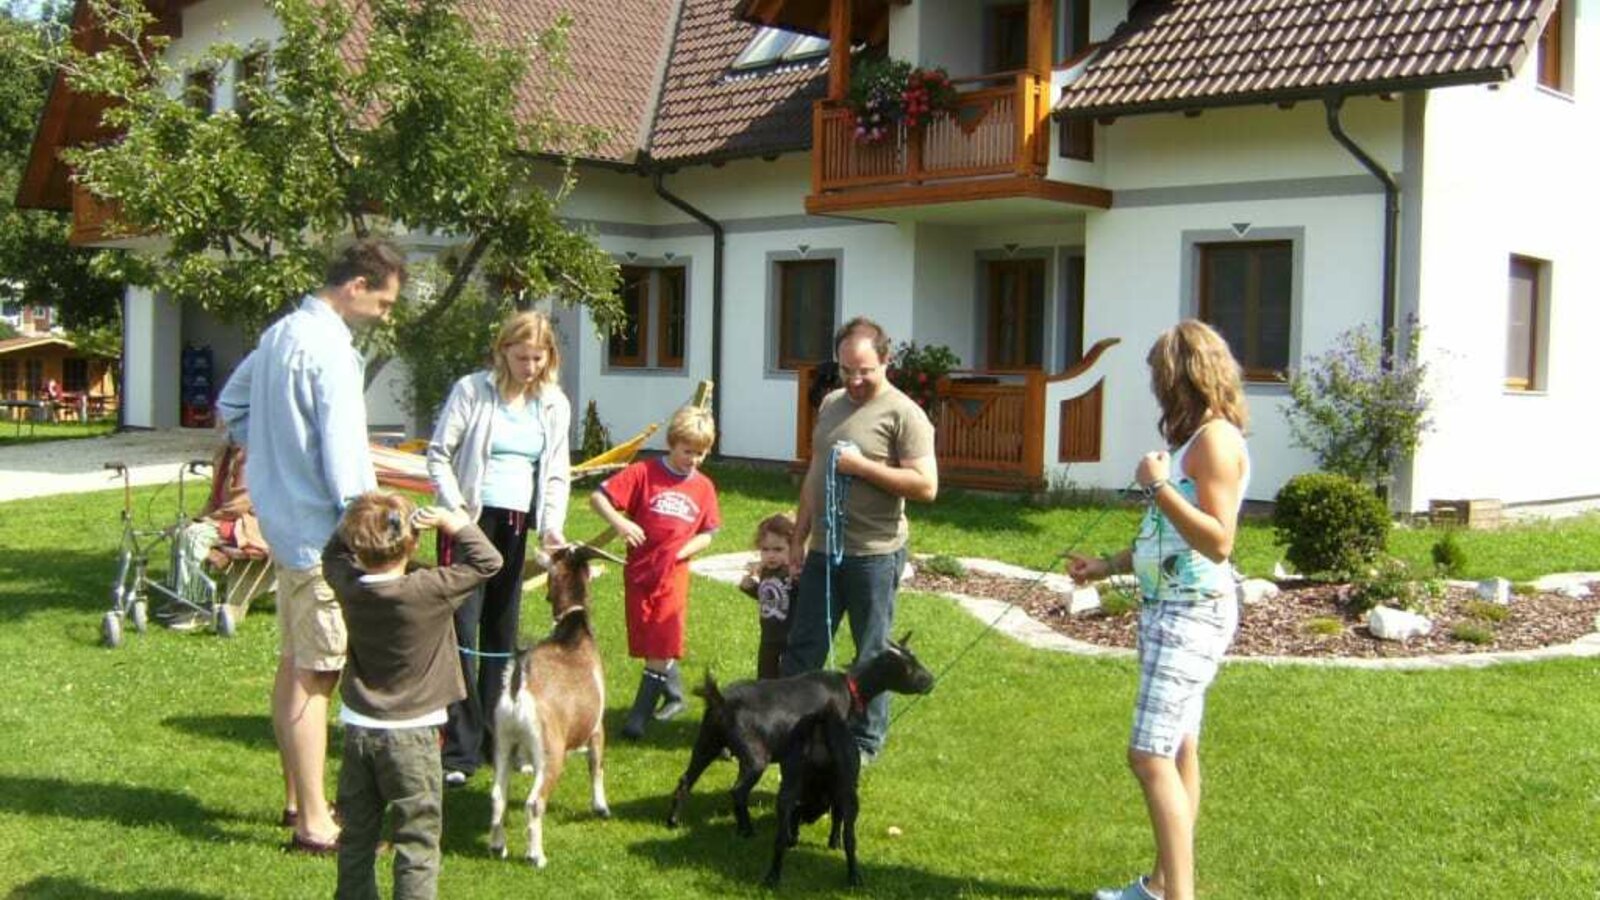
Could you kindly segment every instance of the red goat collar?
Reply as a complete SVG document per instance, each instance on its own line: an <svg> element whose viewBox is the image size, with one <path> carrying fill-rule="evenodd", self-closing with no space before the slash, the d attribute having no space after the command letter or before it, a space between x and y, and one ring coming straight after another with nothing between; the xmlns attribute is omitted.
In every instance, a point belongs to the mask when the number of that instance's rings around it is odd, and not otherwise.
<svg viewBox="0 0 1600 900"><path fill-rule="evenodd" d="M862 698L857 680L851 676L847 675L845 680L846 686L852 702L852 713L858 715L865 713L865 702Z"/></svg>

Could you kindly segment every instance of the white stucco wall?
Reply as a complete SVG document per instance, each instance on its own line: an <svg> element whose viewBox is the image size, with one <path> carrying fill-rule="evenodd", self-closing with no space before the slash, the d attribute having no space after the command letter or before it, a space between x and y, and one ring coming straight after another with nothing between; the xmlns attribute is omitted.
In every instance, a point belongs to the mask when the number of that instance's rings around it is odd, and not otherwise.
<svg viewBox="0 0 1600 900"><path fill-rule="evenodd" d="M1592 56L1600 26L1593 15L1577 19L1574 90L1569 98L1537 87L1530 63L1517 80L1496 91L1462 88L1434 92L1427 103L1420 286L1425 352L1434 370L1436 430L1427 435L1417 461L1415 500L1493 497L1509 502L1600 495L1600 469L1574 459L1573 449L1592 445L1600 429L1593 412L1595 386L1600 383L1600 355L1593 352L1592 336L1600 332L1600 271L1588 198L1600 196L1600 178L1593 163L1600 152L1600 115L1594 107L1600 81ZM1548 381L1534 392L1505 390L1509 259L1514 253L1549 261Z"/></svg>
<svg viewBox="0 0 1600 900"><path fill-rule="evenodd" d="M129 287L124 296L124 344L123 425L139 428L168 428L178 425L180 408L179 387L181 336L181 313L177 304L145 288Z"/></svg>

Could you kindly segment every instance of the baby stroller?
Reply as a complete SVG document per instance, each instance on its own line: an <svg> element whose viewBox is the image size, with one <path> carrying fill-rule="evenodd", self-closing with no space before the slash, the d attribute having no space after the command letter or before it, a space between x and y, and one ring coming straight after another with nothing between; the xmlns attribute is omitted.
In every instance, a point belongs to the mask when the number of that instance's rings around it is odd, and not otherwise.
<svg viewBox="0 0 1600 900"><path fill-rule="evenodd" d="M172 525L162 528L139 528L135 523L127 465L117 461L104 465L124 480L123 532L116 579L112 588L112 608L102 616L102 643L113 648L122 645L125 620L131 622L136 633L144 633L151 618L149 603L152 597L162 602L154 617L171 627L187 630L201 623L209 624L221 636L232 637L253 596L272 588L271 562L263 540L245 538L248 500L243 494L242 451L232 445L219 450L216 460L192 460L179 467L177 509ZM187 485L210 468L212 475L210 497L199 517L191 519L186 510ZM166 571L158 575L149 573L150 559L166 556ZM227 530L226 541L219 534L219 526Z"/></svg>

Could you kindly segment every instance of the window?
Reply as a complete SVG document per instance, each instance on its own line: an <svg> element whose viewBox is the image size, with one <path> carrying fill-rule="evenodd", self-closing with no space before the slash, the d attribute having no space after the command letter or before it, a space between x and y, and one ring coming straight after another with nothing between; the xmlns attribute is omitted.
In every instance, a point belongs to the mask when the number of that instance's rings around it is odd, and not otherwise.
<svg viewBox="0 0 1600 900"><path fill-rule="evenodd" d="M622 285L620 295L627 324L620 327L610 335L608 361L613 368L646 367L648 354L650 269L626 266L621 269Z"/></svg>
<svg viewBox="0 0 1600 900"><path fill-rule="evenodd" d="M1199 255L1199 317L1216 328L1227 341L1249 380L1279 380L1290 362L1292 296L1293 292L1293 246L1291 241L1266 241L1197 244Z"/></svg>
<svg viewBox="0 0 1600 900"><path fill-rule="evenodd" d="M1060 65L1078 56L1089 46L1089 12L1090 0L1055 0L1055 15L1056 34L1055 43L1055 64Z"/></svg>
<svg viewBox="0 0 1600 900"><path fill-rule="evenodd" d="M29 359L25 361L26 377L26 389L30 396L36 397L43 392L45 381L43 373L43 361L38 359Z"/></svg>
<svg viewBox="0 0 1600 900"><path fill-rule="evenodd" d="M1045 264L1044 259L1020 259L988 262L985 342L987 367L997 370L1036 369L1043 367Z"/></svg>
<svg viewBox="0 0 1600 900"><path fill-rule="evenodd" d="M733 64L733 69L740 71L826 57L830 50L830 41L826 38L806 35L771 27L761 27Z"/></svg>
<svg viewBox="0 0 1600 900"><path fill-rule="evenodd" d="M214 111L216 80L216 72L210 68L200 68L189 72L184 79L183 98L184 104L202 115L208 115Z"/></svg>
<svg viewBox="0 0 1600 900"><path fill-rule="evenodd" d="M1543 389L1542 365L1545 354L1540 351L1548 333L1548 308L1549 262L1528 257L1511 256L1509 270L1509 298L1505 384L1508 390L1531 391Z"/></svg>
<svg viewBox="0 0 1600 900"><path fill-rule="evenodd" d="M688 320L687 271L685 266L666 266L628 265L621 268L622 280L621 298L628 324L610 336L607 362L612 367L622 369L683 369L685 362Z"/></svg>
<svg viewBox="0 0 1600 900"><path fill-rule="evenodd" d="M802 365L816 364L828 360L832 354L831 342L835 325L836 261L832 259L790 260L777 262L778 369L793 370Z"/></svg>
<svg viewBox="0 0 1600 900"><path fill-rule="evenodd" d="M1564 41L1567 29L1564 19L1567 5L1566 0L1556 4L1536 45L1535 54L1536 73L1538 84L1555 91L1567 92L1570 86L1565 75L1565 58L1567 48Z"/></svg>
<svg viewBox="0 0 1600 900"><path fill-rule="evenodd" d="M681 369L684 364L687 314L686 303L686 270L681 267L657 270L658 282L658 304L656 320L659 326L656 340L657 366L664 369Z"/></svg>
<svg viewBox="0 0 1600 900"><path fill-rule="evenodd" d="M1092 118L1073 116L1062 118L1059 128L1059 154L1061 158L1085 161L1093 161L1094 129Z"/></svg>
<svg viewBox="0 0 1600 900"><path fill-rule="evenodd" d="M14 399L21 391L17 361L13 359L0 359L0 397L7 399Z"/></svg>
<svg viewBox="0 0 1600 900"><path fill-rule="evenodd" d="M86 393L88 389L88 360L79 358L68 358L63 360L63 367L62 388L65 392L74 393Z"/></svg>
<svg viewBox="0 0 1600 900"><path fill-rule="evenodd" d="M268 57L265 50L257 50L242 57L237 63L234 92L234 110L241 119L249 120L255 110L250 98L251 91L264 91L267 85L267 71Z"/></svg>
<svg viewBox="0 0 1600 900"><path fill-rule="evenodd" d="M987 44L985 50L986 70L991 73L1017 71L1028 67L1028 2L992 6L987 9Z"/></svg>

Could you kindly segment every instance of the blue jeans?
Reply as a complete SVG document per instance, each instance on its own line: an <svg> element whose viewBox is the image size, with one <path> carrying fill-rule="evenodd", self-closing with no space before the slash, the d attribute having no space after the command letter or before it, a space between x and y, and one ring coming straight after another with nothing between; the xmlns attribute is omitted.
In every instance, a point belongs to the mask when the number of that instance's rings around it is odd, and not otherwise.
<svg viewBox="0 0 1600 900"><path fill-rule="evenodd" d="M811 552L807 556L789 612L790 633L781 665L785 676L816 670L825 664L833 635L843 617L848 619L858 661L868 659L887 647L894 620L895 600L907 552L903 549L887 554L844 557L832 572L832 608L827 610L827 559L822 552ZM885 692L869 702L865 721L853 720L852 729L859 748L875 755L882 750L888 726L889 698Z"/></svg>

